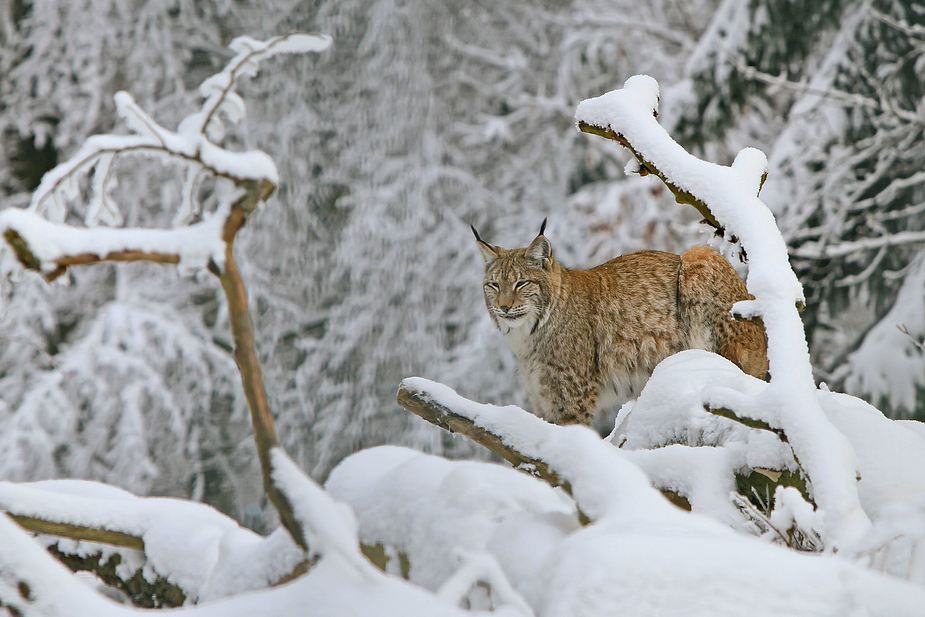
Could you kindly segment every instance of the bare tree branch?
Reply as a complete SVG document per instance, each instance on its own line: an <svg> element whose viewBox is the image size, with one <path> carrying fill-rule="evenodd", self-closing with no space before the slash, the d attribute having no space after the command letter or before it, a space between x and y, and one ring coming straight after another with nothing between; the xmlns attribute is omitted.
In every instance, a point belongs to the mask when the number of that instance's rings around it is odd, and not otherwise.
<svg viewBox="0 0 925 617"><path fill-rule="evenodd" d="M276 189L272 182L265 180L260 183L252 181L245 184L246 192L233 206L224 226L223 235L226 247L223 269L212 268L219 276L228 304L234 343L234 356L237 363L250 409L258 455L261 465L264 485L268 498L277 510L281 521L296 543L304 549L308 549L304 531L295 516L289 499L273 480L273 469L270 450L279 444L268 402L260 364L256 354L254 331L245 286L234 257L233 248L234 239L249 215Z"/></svg>
<svg viewBox="0 0 925 617"><path fill-rule="evenodd" d="M503 437L478 426L469 418L431 400L428 395L403 382L398 391L398 402L401 406L431 423L453 433L458 433L478 443L510 463L516 468L544 480L554 487L560 486L571 495L571 486L543 461L523 454L504 441Z"/></svg>
<svg viewBox="0 0 925 617"><path fill-rule="evenodd" d="M18 515L14 512L7 511L11 518L24 529L38 533L51 535L76 540L83 540L108 544L141 551L145 550L144 540L137 536L116 530L81 526L30 516Z"/></svg>

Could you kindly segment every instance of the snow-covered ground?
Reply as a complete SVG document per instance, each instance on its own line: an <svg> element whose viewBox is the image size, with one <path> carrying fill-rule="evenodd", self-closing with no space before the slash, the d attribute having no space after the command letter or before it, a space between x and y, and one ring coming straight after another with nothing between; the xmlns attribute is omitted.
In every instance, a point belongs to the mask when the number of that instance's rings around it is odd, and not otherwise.
<svg viewBox="0 0 925 617"><path fill-rule="evenodd" d="M693 350L664 361L622 423L620 449L587 428L552 426L518 408L481 405L459 397L447 387L421 379L407 380L439 403L510 439L510 444L553 465L570 484L575 498L505 464L449 460L400 447L386 446L361 451L339 464L322 490L277 451L280 478L307 530L312 553L321 558L307 574L280 587L267 587L297 564L302 553L284 532L262 539L203 505L175 500L142 499L93 483L67 481L24 485L0 484L0 500L7 511L127 530L144 538L146 552L131 563L183 586L200 604L183 611L198 615L286 615L308 606L317 615L450 615L490 609L502 615L753 615L920 615L925 599L920 547L925 531L925 488L916 473L925 463L925 435L905 422L890 420L865 403L849 396L821 391L817 395L828 419L847 435L860 460L862 505L874 525L858 555L805 553L784 547L775 533L757 533L742 514L729 507L731 485L721 486L743 462L774 465L761 429L748 429L702 410L702 393L709 385L753 384L722 357ZM0 568L6 581L26 581L37 601L17 604L15 583L0 588L0 601L27 609L22 614L118 615L127 611L83 585L9 521L0 521ZM788 508L799 525L817 524L824 518L793 506L806 506L799 494L787 504L784 498L771 519L783 529ZM674 489L690 497L694 512L683 512L651 486L673 483ZM360 555L359 545L381 545L389 559L386 575ZM593 522L579 525L578 506ZM408 565L408 582L401 580L403 559ZM708 453L722 463L703 465Z"/></svg>

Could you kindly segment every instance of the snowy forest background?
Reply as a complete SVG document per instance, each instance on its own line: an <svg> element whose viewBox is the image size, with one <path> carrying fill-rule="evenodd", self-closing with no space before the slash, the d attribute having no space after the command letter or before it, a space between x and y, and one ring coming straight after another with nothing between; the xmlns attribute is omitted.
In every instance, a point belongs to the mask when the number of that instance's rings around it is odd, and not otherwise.
<svg viewBox="0 0 925 617"><path fill-rule="evenodd" d="M805 319L817 380L870 401L893 417L925 419L925 139L925 6L904 1L774 0L607 2L416 0L222 1L2 0L0 12L0 208L24 206L43 173L67 157L91 134L118 129L112 95L125 89L164 126L174 126L195 103L199 83L227 63L229 40L244 33L260 39L294 30L329 33L335 44L322 54L282 58L239 89L248 105L248 120L235 134L240 145L266 151L278 164L282 182L268 205L250 220L237 245L253 308L258 346L283 448L318 481L348 454L379 443L401 444L450 457L485 456L475 444L450 436L399 408L394 397L401 378L421 374L483 402L526 405L511 352L486 317L479 287L483 268L467 225L501 246L524 245L548 215L548 234L562 263L583 268L635 249L680 250L707 241L691 209L673 204L672 196L657 179L624 177L627 154L616 144L578 134L573 117L577 102L617 87L631 74L649 73L663 85L659 121L684 147L708 160L727 165L744 145L766 151L771 170L760 197L774 211L807 296ZM173 495L204 501L263 532L276 526L265 498L218 282L207 276L178 278L175 270L145 263L71 270L70 285L47 285L36 275L3 287L5 310L0 328L0 479L19 481L63 477L98 479L143 495ZM167 169L151 161L138 173L124 174L117 193L130 212L125 224L166 227L172 214L158 208L182 189Z"/></svg>

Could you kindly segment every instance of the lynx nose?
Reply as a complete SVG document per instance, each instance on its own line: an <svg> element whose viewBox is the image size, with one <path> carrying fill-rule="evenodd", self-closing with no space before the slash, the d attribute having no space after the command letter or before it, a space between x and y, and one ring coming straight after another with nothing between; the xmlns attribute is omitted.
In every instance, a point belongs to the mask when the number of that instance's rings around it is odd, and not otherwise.
<svg viewBox="0 0 925 617"><path fill-rule="evenodd" d="M508 313L512 307L508 304L501 304L500 306L499 304L499 309L504 313Z"/></svg>

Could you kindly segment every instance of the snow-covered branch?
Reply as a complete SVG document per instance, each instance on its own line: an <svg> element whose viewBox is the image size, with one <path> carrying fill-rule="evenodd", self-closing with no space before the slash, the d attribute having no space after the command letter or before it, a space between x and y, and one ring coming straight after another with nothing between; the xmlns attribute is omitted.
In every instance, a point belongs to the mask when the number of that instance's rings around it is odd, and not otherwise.
<svg viewBox="0 0 925 617"><path fill-rule="evenodd" d="M707 205L696 196L678 185L669 178L660 172L656 166L650 164L642 153L636 150L632 144L623 136L608 127L601 127L579 120L578 125L579 129L584 132L601 136L619 143L631 151L636 159L635 164L628 165L627 171L643 176L653 173L662 180L675 196L677 203L692 205L703 217L704 222L721 232L724 230L715 218Z"/></svg>
<svg viewBox="0 0 925 617"><path fill-rule="evenodd" d="M221 231L230 208L225 208L194 225L170 229L157 230L94 228L87 228L51 222L33 211L10 208L0 212L0 231L15 252L18 259L25 267L42 272L48 280L56 278L70 266L90 264L105 261L146 261L177 265L194 270L206 267L211 260L221 265L224 258L224 243L221 237Z"/></svg>
<svg viewBox="0 0 925 617"><path fill-rule="evenodd" d="M252 560L263 568L251 567L252 577L247 585L252 589L267 587L278 582L302 561L304 553L284 534L262 538L209 506L195 502L164 498L141 498L107 485L86 481L62 480L25 484L0 483L0 508L19 524L30 531L78 541L71 549L59 541L56 550L75 556L121 555L125 565L122 569L123 580L129 579L136 569L146 568L151 579L157 577L171 581L181 595L194 601L219 598L240 591L241 582L233 579L234 573ZM214 556L222 545L226 546L223 564L216 562ZM278 559L272 564L258 557L263 554L274 554Z"/></svg>
<svg viewBox="0 0 925 617"><path fill-rule="evenodd" d="M756 299L733 311L762 319L768 339L770 386L752 397L716 386L707 390L704 402L715 408L725 408L783 431L810 480L817 505L826 513L826 545L842 550L856 550L861 539L870 529L870 521L860 507L857 485L858 462L849 442L824 416L819 408L803 325L796 307L804 301L802 288L789 264L787 249L770 211L756 196L767 171L767 161L762 152L748 148L740 152L731 168L708 163L688 154L655 120L659 95L658 84L649 76L635 76L627 80L623 88L580 103L575 115L580 129L614 139L630 148L643 167L663 179L678 194L692 196L687 202L706 210L717 224L738 238L749 257L748 290Z"/></svg>
<svg viewBox="0 0 925 617"><path fill-rule="evenodd" d="M245 115L244 101L234 90L240 76L256 74L260 61L281 53L301 53L326 49L332 40L324 35L292 34L262 42L248 37L240 37L231 42L231 48L238 53L222 72L206 80L199 88L205 99L202 108L181 121L177 132L162 127L137 104L129 93L123 91L115 95L116 109L134 135L97 135L89 138L74 156L45 175L33 195L30 208L34 211L45 211L51 203L51 218L63 221L67 201L79 195L79 178L92 173L94 177L87 217L87 224L98 224L103 213L109 211L108 221L117 223L120 219L108 195L113 182L113 166L118 158L133 154L156 157L168 162L178 162L189 167L193 172L202 171L236 182L259 181L279 184L279 174L274 162L266 153L259 151L235 152L217 145L214 141L221 137L220 113L234 123ZM188 183L187 190L192 190L194 183Z"/></svg>
<svg viewBox="0 0 925 617"><path fill-rule="evenodd" d="M447 386L421 378L404 379L399 390L399 403L423 418L450 431L455 431L475 440L522 470L545 480L554 486L560 486L574 498L584 523L597 520L607 514L626 508L641 507L656 495L641 472L585 426L560 426L549 423L515 406L500 407L476 403L462 397Z"/></svg>
<svg viewBox="0 0 925 617"><path fill-rule="evenodd" d="M208 79L200 85L200 92L206 99L202 109L182 122L180 126L180 132L204 135L211 135L221 130L221 125L218 117L221 112L232 122L236 122L246 113L243 99L234 91L238 78L243 75L253 76L257 72L260 62L273 56L284 53L296 53L319 52L329 48L332 39L325 35L298 33L292 33L262 41L246 36L238 37L231 42L230 48L237 53L222 72Z"/></svg>
<svg viewBox="0 0 925 617"><path fill-rule="evenodd" d="M401 406L433 424L453 433L461 434L478 443L510 463L516 468L531 474L546 481L552 486L561 486L566 492L571 493L571 486L562 480L559 474L540 458L528 455L518 450L512 442L510 436L496 433L474 421L472 417L464 412L466 408L456 407L450 408L440 399L436 399L426 386L434 385L414 379L404 379L399 387L397 399ZM510 415L526 413L518 407L507 408Z"/></svg>

